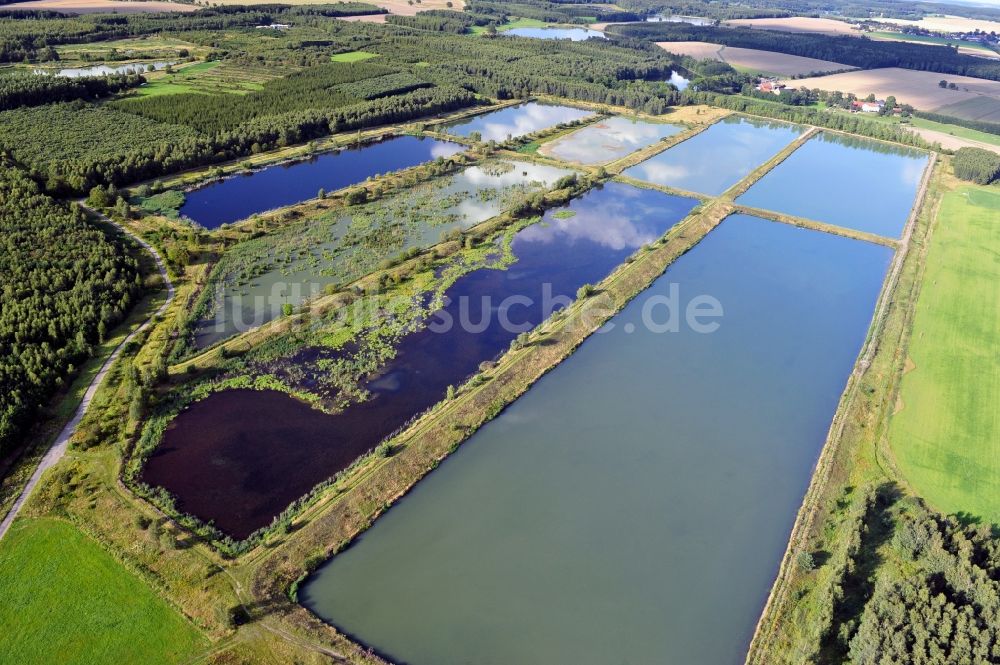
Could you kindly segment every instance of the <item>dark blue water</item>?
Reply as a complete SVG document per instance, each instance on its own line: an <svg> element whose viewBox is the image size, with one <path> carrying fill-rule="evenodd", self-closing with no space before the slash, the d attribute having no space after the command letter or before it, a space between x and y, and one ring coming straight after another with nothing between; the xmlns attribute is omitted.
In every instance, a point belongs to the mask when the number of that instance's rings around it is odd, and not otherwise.
<svg viewBox="0 0 1000 665"><path fill-rule="evenodd" d="M143 481L164 487L176 497L179 508L214 524L239 539L268 523L298 497L347 466L409 420L444 398L449 385L458 385L478 370L480 363L498 357L521 332L542 322L548 314L566 304L583 284L599 282L629 255L656 239L685 217L699 201L614 183L581 196L561 212L548 212L542 221L519 231L511 243L516 262L505 269L481 269L459 278L447 291L448 304L433 315L428 327L401 338L396 358L365 386L372 397L335 415L325 417L325 428L314 420L299 427L300 403L286 395L241 390L234 406L232 391L217 392L180 413L143 470ZM280 415L282 400L288 404L287 417Z"/></svg>
<svg viewBox="0 0 1000 665"><path fill-rule="evenodd" d="M851 367L862 344L892 252L886 247L742 216L727 219L612 320L612 330L596 334L469 441L303 586L299 597L312 611L397 661L415 665L621 665L739 665L779 563L792 524ZM663 323L675 287L681 316L696 296L712 296L724 307L717 331L705 335L683 324L675 333L655 333L644 322Z"/></svg>
<svg viewBox="0 0 1000 665"><path fill-rule="evenodd" d="M369 177L414 166L441 157L447 157L464 150L463 146L455 143L422 137L403 136L356 148L343 149L338 153L327 153L306 161L269 167L246 175L239 175L189 192L180 213L208 229L241 220L255 214L297 203L315 197L321 188L329 192L362 182Z"/></svg>

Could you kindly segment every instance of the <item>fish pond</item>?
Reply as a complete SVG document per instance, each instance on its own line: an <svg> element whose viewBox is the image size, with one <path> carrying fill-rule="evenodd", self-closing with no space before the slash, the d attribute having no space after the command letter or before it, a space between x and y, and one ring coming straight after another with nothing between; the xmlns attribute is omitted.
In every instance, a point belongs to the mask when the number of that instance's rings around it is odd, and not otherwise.
<svg viewBox="0 0 1000 665"><path fill-rule="evenodd" d="M194 348L203 348L236 334L258 326L280 315L285 303L295 307L322 292L325 287L346 284L373 271L383 260L395 258L408 250L432 246L451 231L465 229L501 213L526 194L549 188L571 170L512 160L493 160L413 187L369 204L335 211L286 226L269 235L242 243L230 249L216 265L204 294L203 318L194 333Z"/></svg>
<svg viewBox="0 0 1000 665"><path fill-rule="evenodd" d="M573 107L533 102L527 102L487 113L470 117L442 125L443 131L458 136L468 137L474 133L478 133L484 141L503 141L550 128L563 123L573 122L594 115L593 112Z"/></svg>
<svg viewBox="0 0 1000 665"><path fill-rule="evenodd" d="M177 63L167 62L132 63L119 65L97 65L79 68L69 68L57 69L37 68L33 70L35 74L48 75L71 78L101 76L106 76L116 74L140 74L149 71L159 71Z"/></svg>
<svg viewBox="0 0 1000 665"><path fill-rule="evenodd" d="M926 152L862 138L823 132L808 141L738 198L738 203L752 207L767 209L893 238L900 236L915 200L921 178L929 162L929 157Z"/></svg>
<svg viewBox="0 0 1000 665"><path fill-rule="evenodd" d="M628 256L661 236L689 213L698 201L612 182L572 201L567 207L546 213L542 221L520 230L511 241L512 264L502 269L483 268L462 276L447 289L445 307L434 314L428 325L400 338L393 358L363 384L369 397L332 415L317 413L302 419L306 406L287 395L265 391L220 391L194 403L174 419L142 471L142 481L165 488L176 497L179 509L215 523L223 531L239 539L268 524L297 498L346 467L408 421L442 399L450 385L459 385L483 363L500 355L520 332L535 326L572 297L583 284L599 282Z"/></svg>
<svg viewBox="0 0 1000 665"><path fill-rule="evenodd" d="M624 157L631 153L677 133L685 129L679 125L652 122L616 116L592 124L546 144L539 151L544 155L576 163L591 164L606 162Z"/></svg>
<svg viewBox="0 0 1000 665"><path fill-rule="evenodd" d="M600 31L584 28L529 27L522 27L504 31L500 34L522 37L542 39L567 39L573 41L582 41L591 38L607 39L604 33Z"/></svg>
<svg viewBox="0 0 1000 665"><path fill-rule="evenodd" d="M330 192L362 182L369 177L411 167L440 157L447 158L465 149L460 144L423 137L403 136L322 154L307 160L276 165L225 179L188 192L179 213L209 230L244 219L252 215L301 202L316 197L320 188Z"/></svg>
<svg viewBox="0 0 1000 665"><path fill-rule="evenodd" d="M397 662L418 665L677 663L741 664L840 395L864 339L892 252L886 247L742 216L728 218L599 332L466 443L299 589L299 600L324 619ZM665 325L672 300L679 316L697 295L715 297L724 310L715 333L697 332L682 321L679 332L659 332L646 324Z"/></svg>
<svg viewBox="0 0 1000 665"><path fill-rule="evenodd" d="M740 116L730 116L720 120L702 132L635 166L625 170L624 175L652 183L714 196L721 194L776 154L805 131L803 127L785 123L753 119Z"/></svg>

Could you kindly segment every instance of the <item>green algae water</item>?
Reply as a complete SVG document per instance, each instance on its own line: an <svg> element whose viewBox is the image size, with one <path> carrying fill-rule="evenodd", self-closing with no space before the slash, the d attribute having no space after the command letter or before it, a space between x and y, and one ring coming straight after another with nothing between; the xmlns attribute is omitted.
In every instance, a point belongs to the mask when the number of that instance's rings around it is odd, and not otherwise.
<svg viewBox="0 0 1000 665"><path fill-rule="evenodd" d="M777 569L795 515L842 391L864 339L892 252L886 247L742 216L727 219L571 356L468 441L348 548L321 568L302 588L299 599L319 616L397 662L413 665L588 665L739 664ZM681 308L701 294L715 298L724 308L715 333L698 333L682 323L679 332L654 332L645 322L666 323L665 300L676 290Z"/></svg>

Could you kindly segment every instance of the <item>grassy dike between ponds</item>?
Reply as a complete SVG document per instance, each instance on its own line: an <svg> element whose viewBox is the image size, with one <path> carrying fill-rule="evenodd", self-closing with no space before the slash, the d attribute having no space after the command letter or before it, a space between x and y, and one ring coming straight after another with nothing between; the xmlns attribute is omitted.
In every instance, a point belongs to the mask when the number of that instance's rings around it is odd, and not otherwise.
<svg viewBox="0 0 1000 665"><path fill-rule="evenodd" d="M842 397L793 528L775 580L753 636L746 659L748 665L812 662L832 625L834 606L843 592L840 585L852 559L856 542L847 535L864 513L864 492L853 489L901 479L881 458L879 450L887 436L889 420L904 367L916 300L920 290L927 247L944 185L946 162L934 156L926 169L898 249L887 274L870 329ZM814 567L799 565L801 555L823 553L822 564Z"/></svg>
<svg viewBox="0 0 1000 665"><path fill-rule="evenodd" d="M280 620L285 629L299 631L335 649L358 656L361 662L371 662L361 647L320 620L289 598L298 580L341 549L371 525L373 521L487 421L493 418L556 365L571 354L586 338L658 278L674 260L692 248L733 210L725 200L709 203L680 223L660 240L629 259L598 285L594 295L578 300L561 315L557 315L532 332L528 343L505 354L498 363L464 385L453 399L443 401L392 440L393 453L352 481L351 486L336 488L301 516L291 534L249 555L251 575L249 586L255 607L268 607L267 620Z"/></svg>

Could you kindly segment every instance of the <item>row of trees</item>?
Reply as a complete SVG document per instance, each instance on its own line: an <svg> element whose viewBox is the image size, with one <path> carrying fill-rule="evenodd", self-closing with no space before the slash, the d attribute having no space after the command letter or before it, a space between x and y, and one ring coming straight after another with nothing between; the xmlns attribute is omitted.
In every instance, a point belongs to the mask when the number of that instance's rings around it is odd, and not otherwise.
<svg viewBox="0 0 1000 665"><path fill-rule="evenodd" d="M696 41L718 43L728 46L759 49L836 62L864 69L894 67L969 76L1000 81L1000 62L962 54L950 46L933 46L911 42L876 41L863 37L826 35L813 33L794 33L754 29L736 29L712 26L696 26L684 23L661 22L610 26L609 31L622 36L658 41Z"/></svg>
<svg viewBox="0 0 1000 665"><path fill-rule="evenodd" d="M128 255L120 240L89 223L79 211L60 204L40 192L38 186L5 157L0 158L0 290L0 410L0 453L9 450L19 439L35 415L90 354L92 350L124 316L140 292L138 261Z"/></svg>
<svg viewBox="0 0 1000 665"><path fill-rule="evenodd" d="M980 148L964 147L958 150L953 159L953 165L956 176L962 179L985 185L1000 179L1000 155L994 152Z"/></svg>
<svg viewBox="0 0 1000 665"><path fill-rule="evenodd" d="M132 88L145 84L145 78L137 74L68 78L70 77L47 76L22 72L14 72L0 76L0 111L26 106L34 106L51 103L81 99L90 100L108 96Z"/></svg>
<svg viewBox="0 0 1000 665"><path fill-rule="evenodd" d="M826 112L807 107L785 105L778 102L714 93L685 91L684 98L686 102L694 104L708 104L740 112L802 124L813 125L878 139L920 147L927 147L923 139L895 124L874 121L861 116Z"/></svg>

